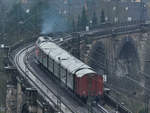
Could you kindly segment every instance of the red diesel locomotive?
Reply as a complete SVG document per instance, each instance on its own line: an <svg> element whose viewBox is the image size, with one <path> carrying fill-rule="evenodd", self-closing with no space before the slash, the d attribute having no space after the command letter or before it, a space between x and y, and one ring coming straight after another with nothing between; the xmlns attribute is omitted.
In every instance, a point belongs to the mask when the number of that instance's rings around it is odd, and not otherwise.
<svg viewBox="0 0 150 113"><path fill-rule="evenodd" d="M93 69L84 63L73 56L63 49L61 48L53 42L51 41L47 38L43 37L39 37L37 41L36 40L36 45L35 54L36 58L40 64L41 64L47 69L54 74L52 75L54 76L60 80L65 86L69 88L76 94L80 97L86 99L87 99L88 95L98 98L102 96L103 94L103 78L102 76L97 74Z"/></svg>

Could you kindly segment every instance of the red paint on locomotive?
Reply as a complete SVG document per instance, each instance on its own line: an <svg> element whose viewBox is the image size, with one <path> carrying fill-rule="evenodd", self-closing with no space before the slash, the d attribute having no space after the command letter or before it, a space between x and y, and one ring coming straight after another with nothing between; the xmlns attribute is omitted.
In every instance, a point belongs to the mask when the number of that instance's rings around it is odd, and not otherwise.
<svg viewBox="0 0 150 113"><path fill-rule="evenodd" d="M87 98L89 96L98 97L103 95L103 77L99 75L98 75L95 73L87 74L80 76L75 75L72 72L73 77L74 75L73 79L73 83L74 81L73 85L74 85L72 89L70 89L79 96L85 98ZM41 64L47 68L48 69L49 69L48 66L47 66L43 64L43 60L44 58L48 58L49 57L45 57L48 55L44 53L43 50L38 47L38 42L36 46L35 44L35 54L37 58L37 60L41 61ZM48 61L50 60L46 60L47 63L45 64L49 64L49 62ZM53 62L54 64L56 63L54 59L53 58ZM55 67L51 67L53 68L56 68L55 65L52 65ZM64 68L65 70L67 69L65 68ZM42 54L42 58L41 56ZM67 74L66 76L68 76ZM67 86L68 88L68 85Z"/></svg>
<svg viewBox="0 0 150 113"><path fill-rule="evenodd" d="M84 76L80 78L76 77L75 80L76 81L75 84L75 90L78 96L79 95L81 97L87 97L88 95L93 96L99 96L103 95L103 80L102 76L96 75L92 76L88 75L84 75Z"/></svg>

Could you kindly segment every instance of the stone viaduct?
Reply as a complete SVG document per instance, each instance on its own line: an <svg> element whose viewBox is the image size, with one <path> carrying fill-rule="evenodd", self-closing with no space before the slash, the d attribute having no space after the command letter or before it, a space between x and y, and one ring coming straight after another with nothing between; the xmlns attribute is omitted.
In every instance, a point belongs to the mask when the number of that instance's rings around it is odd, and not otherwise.
<svg viewBox="0 0 150 113"><path fill-rule="evenodd" d="M99 36L85 35L84 36L78 35L79 34L73 36L76 37L72 39L62 45L63 49L64 48L77 57L89 65L101 75L105 75L107 76L107 80L106 85L112 88L114 88L123 92L130 95L132 94L136 95L136 99L137 98L145 93L146 92L142 89L138 86L148 87L150 86L146 84L147 82L148 84L149 80L145 79L145 74L142 73L150 74L149 68L150 66L148 62L150 61L150 55L149 51L150 47L150 34L149 30L143 31L140 30L140 32L126 33L120 35L116 35L114 34L103 37ZM17 85L15 81L15 84L9 83L7 86L7 93L6 104L7 108L6 113L13 113L12 110L17 113L24 112L29 113L27 112L38 113L46 113L47 111L52 112L54 112L52 108L46 104L43 100L40 100L39 96L36 90L29 85L23 80L21 78L17 78Z"/></svg>
<svg viewBox="0 0 150 113"><path fill-rule="evenodd" d="M84 36L81 38L73 40L70 42L64 45L63 44L64 48L71 52L71 53L85 62L92 67L101 75L106 75L107 77L107 85L109 85L114 88L120 89L124 92L131 93L129 94L135 93L139 90L137 86L145 86L145 77L143 73L147 73L148 74L150 73L148 68L150 65L149 66L148 62L150 59L149 49L150 47L150 32L148 31L139 31L141 32L127 33L120 35L113 35L103 38L100 36ZM144 95L144 90L143 92L142 90L140 95ZM132 89L134 88L135 90Z"/></svg>

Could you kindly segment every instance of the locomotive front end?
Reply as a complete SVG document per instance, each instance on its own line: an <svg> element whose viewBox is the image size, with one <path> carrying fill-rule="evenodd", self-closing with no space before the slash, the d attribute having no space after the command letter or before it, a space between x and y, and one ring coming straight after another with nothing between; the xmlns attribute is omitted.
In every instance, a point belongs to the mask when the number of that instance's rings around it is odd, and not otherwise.
<svg viewBox="0 0 150 113"><path fill-rule="evenodd" d="M98 99L103 96L103 77L98 75L95 73L90 73L86 74L84 76L80 77L77 76L76 79L76 88L75 86L77 94L82 98L86 99L90 96L94 98L94 99Z"/></svg>

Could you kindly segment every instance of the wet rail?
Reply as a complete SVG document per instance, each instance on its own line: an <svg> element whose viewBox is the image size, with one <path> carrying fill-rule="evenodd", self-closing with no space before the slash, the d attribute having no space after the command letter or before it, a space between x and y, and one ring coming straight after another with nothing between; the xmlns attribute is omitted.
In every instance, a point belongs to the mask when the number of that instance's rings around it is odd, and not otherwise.
<svg viewBox="0 0 150 113"><path fill-rule="evenodd" d="M80 36L84 35L85 36L100 36L105 38L106 37L114 35L118 35L128 33L139 32L141 27L140 25L132 25L134 26L130 26L114 28L102 30L97 30L93 31L86 33L88 32L80 32ZM24 78L31 82L31 84L39 89L39 93L40 91L42 96L43 94L43 97L46 97L46 100L50 100L50 102L48 103L52 104L52 105L55 109L57 105L56 104L50 97L51 96L46 95L47 92L44 92L42 88L38 85L37 85L33 79L31 79L27 72L26 73L18 63L19 61L19 55L23 53L23 52L27 50L32 46L28 46L20 51L15 58L16 60L15 65L16 63L16 65L20 71L20 73L24 75ZM107 102L110 102L111 105L115 107L117 106L120 113L133 113L121 105L120 104L116 104L118 103L112 99L107 95L104 96L104 97ZM33 76L36 77L37 81L43 85L47 90L48 91L50 91L53 96L53 98L54 96L56 101L58 97L57 96L54 92L52 92L50 88L46 87L48 86L36 76L29 67L27 60L28 56L27 55L24 59L25 64L28 71L32 72ZM63 40L59 39L55 39L52 41L54 41L59 45L63 44L64 42L64 40L71 40L73 38L72 35L65 35L67 36L63 37ZM102 113L108 113L108 111L103 108L103 107L98 104L94 109L95 109L101 112ZM62 103L64 108L65 108L65 106L68 111L68 113L76 113L69 107L70 106L63 103ZM19 43L17 46L13 46L11 50L11 51L21 45ZM10 59L12 63L13 61L13 59L11 55ZM65 111L61 111L65 113L67 112Z"/></svg>

